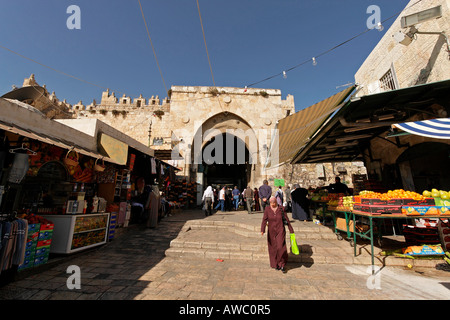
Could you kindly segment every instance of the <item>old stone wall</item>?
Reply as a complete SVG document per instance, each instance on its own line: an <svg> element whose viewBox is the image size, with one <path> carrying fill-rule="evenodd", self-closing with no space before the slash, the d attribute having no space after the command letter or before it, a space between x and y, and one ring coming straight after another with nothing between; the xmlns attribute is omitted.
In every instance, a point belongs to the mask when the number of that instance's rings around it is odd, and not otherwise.
<svg viewBox="0 0 450 320"><path fill-rule="evenodd" d="M366 175L367 171L362 162L339 162L335 163L311 164L303 164L283 165L279 178L285 179L285 184L291 186L297 183L301 186L307 188L311 187L314 188L330 185L328 184L333 183L336 176L341 177L341 182L346 183L350 188L354 187L352 180L352 175Z"/></svg>
<svg viewBox="0 0 450 320"><path fill-rule="evenodd" d="M418 2L414 0L409 2L404 11L395 21L378 44L367 58L355 75L355 82L364 87L359 91L358 96L385 91L380 83L380 79L391 69L397 89L449 79L450 73L450 60L445 37L441 35L416 34L413 41L408 45L404 45L397 42L393 35L399 32L407 33L411 28L401 28L401 18L408 15L441 5L443 17L426 21L415 26L420 32L447 32L447 37L450 29L450 0L430 0Z"/></svg>
<svg viewBox="0 0 450 320"><path fill-rule="evenodd" d="M141 97L133 99L124 96L118 99L113 93L103 92L101 101L98 105L95 101L86 107L80 102L72 107L74 114L79 117L97 118L154 149L164 149L169 150L174 147L187 161L180 160L172 163L183 169L179 174L191 176L191 180L195 180L196 168L193 158L195 151L194 140L200 136L202 147L208 138L206 134L211 131L214 133L230 131L238 135L240 130L250 152L255 161L252 170L251 186L258 187L266 178L272 186L274 179L282 178L291 186L296 183L306 187L319 187L333 183L335 175L339 177L352 188L352 174L366 174L366 170L362 163L306 164L285 165L270 169L264 169L265 155L270 145L273 131L278 120L295 112L294 97L289 95L285 100L281 98L281 91L273 89L250 89L223 87L218 88L186 86L172 86L170 99L166 98L161 101L157 98L146 99ZM339 173L338 168L345 168L345 173ZM257 141L256 145L252 145L251 138Z"/></svg>

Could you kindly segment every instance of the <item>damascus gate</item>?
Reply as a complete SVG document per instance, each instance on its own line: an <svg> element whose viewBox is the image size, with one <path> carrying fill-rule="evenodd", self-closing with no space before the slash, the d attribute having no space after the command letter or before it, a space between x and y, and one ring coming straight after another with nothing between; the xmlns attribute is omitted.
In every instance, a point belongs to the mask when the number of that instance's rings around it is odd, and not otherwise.
<svg viewBox="0 0 450 320"><path fill-rule="evenodd" d="M94 101L89 105L84 105L81 101L70 108L79 117L96 118L112 126L155 150L155 156L179 168L178 174L186 177L191 181L199 183L198 195L202 195L204 187L208 185L236 185L241 190L247 186L259 187L264 179L276 178L278 168L269 169L265 166L269 149L277 121L295 112L293 96L289 95L283 100L279 89L267 89L223 87L172 86L169 92L170 97L162 99L153 96L149 98L139 97L133 99L127 96L117 97L114 92L104 91L100 103Z"/></svg>

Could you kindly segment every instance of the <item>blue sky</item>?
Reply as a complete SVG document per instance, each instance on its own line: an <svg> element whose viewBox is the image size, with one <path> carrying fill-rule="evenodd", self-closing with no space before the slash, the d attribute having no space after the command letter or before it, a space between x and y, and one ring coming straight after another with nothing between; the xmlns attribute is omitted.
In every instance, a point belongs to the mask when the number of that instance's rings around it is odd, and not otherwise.
<svg viewBox="0 0 450 320"><path fill-rule="evenodd" d="M58 98L73 104L81 100L87 106L94 98L99 103L103 87L116 92L116 96L126 95L135 98L142 94L146 99L154 95L163 98L167 96L147 35L138 0L70 0L13 0L0 3L0 45L48 66L100 86L96 86L68 77L0 48L0 95L10 91L12 85L21 86L24 79L34 72L39 85L45 84L50 92L54 90ZM407 0L221 0L199 0L201 13L216 86L242 87L259 81L305 61L366 30L369 15L366 11L370 5L378 5L381 10L381 21L399 12L408 4ZM206 53L196 0L141 0L145 16L164 80L168 89L173 85L211 86L213 83ZM315 68L310 62L289 72L286 79L280 76L258 84L254 87L280 89L283 97L291 93L294 97L297 111L326 98L343 89L335 87L354 81L355 73L392 23L393 18L384 24L384 31L373 30L318 59ZM78 5L81 10L81 30L70 30L65 26L70 14L66 13L68 5Z"/></svg>

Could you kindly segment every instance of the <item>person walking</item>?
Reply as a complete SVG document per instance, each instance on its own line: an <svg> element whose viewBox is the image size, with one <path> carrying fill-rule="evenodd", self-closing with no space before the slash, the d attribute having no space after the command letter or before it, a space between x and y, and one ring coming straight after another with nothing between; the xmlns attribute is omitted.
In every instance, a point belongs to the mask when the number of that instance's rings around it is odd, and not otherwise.
<svg viewBox="0 0 450 320"><path fill-rule="evenodd" d="M298 220L303 221L308 220L309 216L309 207L310 205L308 197L307 199L308 191L308 190L304 188L301 188L298 184L294 184L294 189L291 194L292 198L292 218Z"/></svg>
<svg viewBox="0 0 450 320"><path fill-rule="evenodd" d="M260 186L259 191L259 196L261 200L261 208L264 213L265 207L269 205L269 200L272 194L272 188L268 185L268 181L266 180L264 180L262 186Z"/></svg>
<svg viewBox="0 0 450 320"><path fill-rule="evenodd" d="M234 210L237 211L238 209L239 204L240 200L240 192L236 185L232 192L233 200Z"/></svg>
<svg viewBox="0 0 450 320"><path fill-rule="evenodd" d="M226 187L225 190L225 211L231 211L232 205L232 192L230 187Z"/></svg>
<svg viewBox="0 0 450 320"><path fill-rule="evenodd" d="M252 190L249 185L245 190L243 196L246 201L247 208L248 212L248 214L251 214L252 211L254 194L253 190Z"/></svg>
<svg viewBox="0 0 450 320"><path fill-rule="evenodd" d="M259 192L257 188L254 188L254 196L255 210L256 212L260 211L260 205Z"/></svg>
<svg viewBox="0 0 450 320"><path fill-rule="evenodd" d="M286 242L286 233L283 216L286 222L290 233L294 233L293 228L283 208L277 204L277 201L275 197L271 197L269 201L270 205L265 207L264 213L261 225L261 235L263 236L267 227L268 230L267 235L268 248L270 264L271 267L286 273L285 266L288 260L288 256Z"/></svg>
<svg viewBox="0 0 450 320"><path fill-rule="evenodd" d="M215 206L215 210L218 210L219 206L222 212L226 209L224 208L225 202L225 186L219 191L218 202L218 203L216 207Z"/></svg>
<svg viewBox="0 0 450 320"><path fill-rule="evenodd" d="M289 185L288 185L285 190L285 196L286 206L286 210L287 212L291 212L292 208L291 197L291 190Z"/></svg>
<svg viewBox="0 0 450 320"><path fill-rule="evenodd" d="M214 194L213 190L211 186L208 186L203 195L202 200L204 202L205 210L205 216L212 215L212 207L214 203Z"/></svg>
<svg viewBox="0 0 450 320"><path fill-rule="evenodd" d="M136 181L136 185L134 193L131 199L131 214L130 223L141 223L145 221L148 217L148 202L151 190L146 186L144 177L139 177Z"/></svg>
<svg viewBox="0 0 450 320"><path fill-rule="evenodd" d="M279 206L283 206L283 193L282 188L280 185L278 189L276 192L275 196L277 200L277 202Z"/></svg>

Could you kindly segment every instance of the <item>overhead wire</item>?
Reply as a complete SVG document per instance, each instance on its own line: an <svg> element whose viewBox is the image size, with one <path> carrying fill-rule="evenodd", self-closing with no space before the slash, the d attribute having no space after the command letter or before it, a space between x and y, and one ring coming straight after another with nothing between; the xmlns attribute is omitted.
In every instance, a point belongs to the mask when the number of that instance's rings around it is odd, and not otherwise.
<svg viewBox="0 0 450 320"><path fill-rule="evenodd" d="M215 83L214 76L211 63L207 45L206 40L206 38L203 24L202 17L198 0L196 0L198 10L199 18L202 30L203 38L205 46L207 57L211 74L214 87L215 87Z"/></svg>
<svg viewBox="0 0 450 320"><path fill-rule="evenodd" d="M6 47L2 45L0 45L0 49L1 48L14 54L20 57L30 61L39 65L46 68L71 78L88 84L94 86L104 89L108 89L105 87L97 84L83 79L70 74L60 70L47 65L36 60L28 57L24 55ZM120 93L124 93L119 91L118 91Z"/></svg>
<svg viewBox="0 0 450 320"><path fill-rule="evenodd" d="M287 72L291 71L311 62L311 61L315 62L316 59L325 55L352 41L370 31L375 28L367 28L367 29L352 37L327 50L316 55L312 58L306 60L292 67L286 69L281 72L272 75L263 79L247 85L246 84L245 88L254 86L255 85L272 79L282 75L285 76ZM399 12L384 20L380 22L382 24L396 17L400 14L407 9L411 8L424 0L419 0L410 6L405 8Z"/></svg>
<svg viewBox="0 0 450 320"><path fill-rule="evenodd" d="M196 0L199 17L200 22L202 31L205 48L208 61L212 79L213 84L214 88L216 88L215 79L214 80L214 75L211 63L208 49L206 39L203 23L201 12L199 4L199 0ZM221 104L220 100L217 95L217 98L219 105L223 112L223 108Z"/></svg>
<svg viewBox="0 0 450 320"><path fill-rule="evenodd" d="M149 41L151 45L155 60L164 86L166 93L168 93L168 91L163 75L161 68L158 61L156 53L150 34L148 26L143 10L140 0L138 0L142 17L145 25Z"/></svg>
<svg viewBox="0 0 450 320"><path fill-rule="evenodd" d="M22 54L0 44L0 48L1 48L20 57L30 61L48 69L84 83L104 89L108 90L108 88L65 72L45 64ZM147 33L161 77L166 93L168 93L167 87L163 75L156 55L156 51L153 45L145 17L140 0L138 0L141 12L143 18ZM283 71L250 84L244 87L250 87L277 77L304 65L311 62L311 58ZM323 56L350 42L368 32L372 30L368 28L368 29L337 45L315 56L315 58ZM197 1L197 5L205 46L214 87L216 87L212 67L206 42L206 38L205 34L198 0ZM385 23L398 15L405 10L413 7L424 0L419 0L408 7L407 7L398 13L382 21L381 23ZM114 90L116 92L123 94L126 94L122 91ZM199 100L205 98L198 98ZM170 101L176 101L175 99Z"/></svg>

